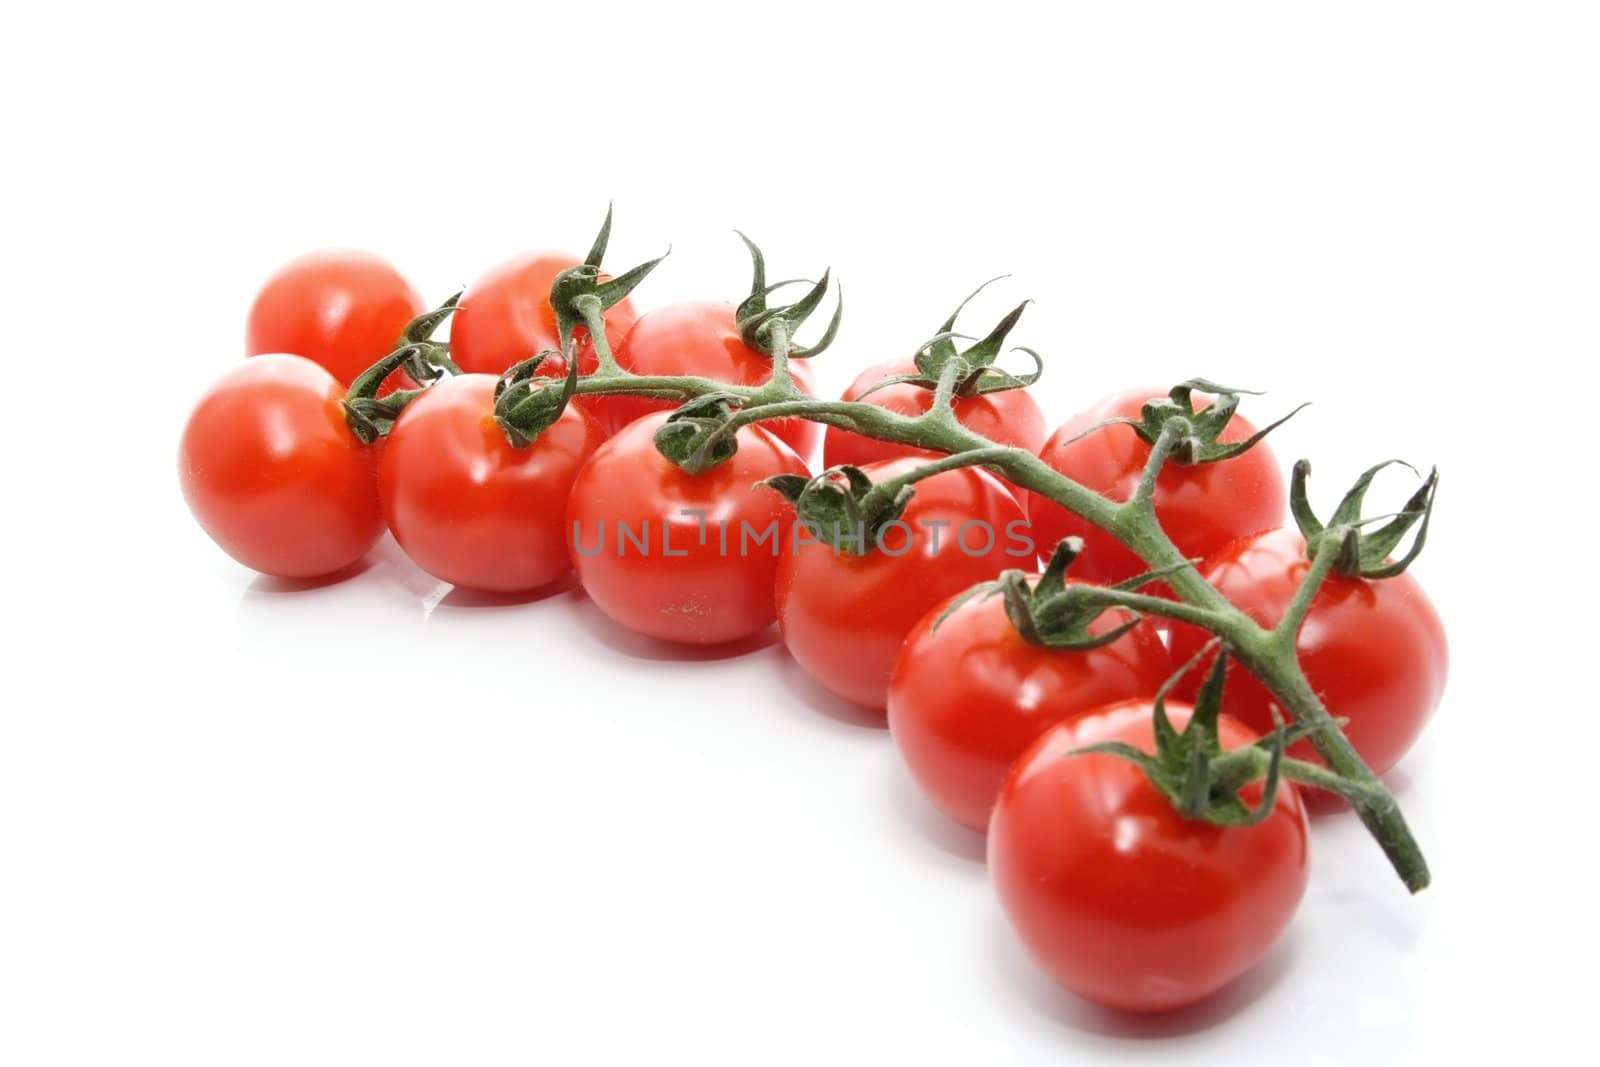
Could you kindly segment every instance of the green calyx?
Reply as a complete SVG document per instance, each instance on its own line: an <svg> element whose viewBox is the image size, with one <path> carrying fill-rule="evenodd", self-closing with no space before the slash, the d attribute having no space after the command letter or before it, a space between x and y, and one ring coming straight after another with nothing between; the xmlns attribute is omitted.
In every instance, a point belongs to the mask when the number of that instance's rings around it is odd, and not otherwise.
<svg viewBox="0 0 1600 1067"><path fill-rule="evenodd" d="M1011 310L987 335L964 350L957 349L956 340L964 336L955 332L957 318L971 300L999 278L994 278L980 286L965 298L941 325L938 332L920 347L913 358L919 373L889 377L876 384L862 396L892 384L907 383L930 389L937 389L942 379L949 374L953 383L952 396L971 396L1027 387L1037 381L1042 372L1042 360L1032 348L1014 346L1010 351L1020 351L1032 359L1035 369L1019 377L993 365L1003 352L1006 338L1015 327L1030 301L1024 301Z"/></svg>
<svg viewBox="0 0 1600 1067"><path fill-rule="evenodd" d="M1144 404L1139 419L1115 418L1098 423L1078 436L1085 436L1109 425L1129 425L1145 443L1155 447L1165 431L1173 438L1167 457L1182 464L1208 463L1229 459L1250 449L1308 405L1302 404L1243 441L1222 443L1220 437L1236 413L1241 395L1261 395L1251 391L1222 386L1204 379L1194 378L1175 386L1166 397L1154 398ZM1192 394L1197 391L1212 394L1216 397L1210 405L1196 411Z"/></svg>
<svg viewBox="0 0 1600 1067"><path fill-rule="evenodd" d="M829 287L830 271L826 270L801 298L792 304L771 306L768 299L774 292L788 286L802 283L805 279L793 279L771 284L767 283L764 257L758 246L742 232L735 231L746 246L751 256L753 269L750 293L736 306L735 319L741 338L748 347L772 357L778 355L775 325L781 322L785 358L809 358L819 354L831 345L837 334L842 315L842 292L839 297L833 314L821 338L810 346L798 346L791 343L799 328L818 308Z"/></svg>
<svg viewBox="0 0 1600 1067"><path fill-rule="evenodd" d="M450 356L449 341L437 341L433 336L439 327L456 311L464 291L458 291L439 306L414 318L403 331L401 344L413 347L412 361L408 366L408 373L419 382L437 380L443 373L458 374L462 372Z"/></svg>
<svg viewBox="0 0 1600 1067"><path fill-rule="evenodd" d="M460 370L451 357L448 342L433 340L433 334L457 309L462 292L457 292L440 306L413 319L404 330L396 349L362 372L351 385L342 403L350 430L364 443L370 444L389 433L395 421L407 405L425 392L427 386L447 374L459 374ZM398 390L382 398L377 397L381 386L395 372L402 369L423 387L409 390Z"/></svg>
<svg viewBox="0 0 1600 1067"><path fill-rule="evenodd" d="M1275 729L1251 745L1225 752L1221 749L1219 724L1228 656L1221 639L1214 639L1164 683L1153 702L1154 756L1126 742L1107 742L1078 749L1073 754L1093 753L1110 754L1134 762L1182 816L1220 826L1250 826L1268 817L1278 798L1282 778L1339 794L1359 808L1392 801L1379 783L1362 783L1313 763L1285 756L1288 746L1301 739L1329 731L1338 732L1345 720L1329 720L1319 725L1284 724L1274 711ZM1198 696L1189 722L1181 733L1174 728L1166 711L1166 695L1180 678L1215 651L1216 656ZM1259 803L1252 809L1239 794L1244 785L1257 781L1264 782ZM1427 884L1424 875L1415 890Z"/></svg>
<svg viewBox="0 0 1600 1067"><path fill-rule="evenodd" d="M494 391L494 417L513 447L526 448L546 429L559 419L575 393L578 377L578 362L574 354L567 359L567 371L558 388L553 378L537 376L537 371L548 359L560 355L553 351L546 351L512 366L497 380Z"/></svg>
<svg viewBox="0 0 1600 1067"><path fill-rule="evenodd" d="M819 541L829 544L837 551L864 556L872 550L889 525L898 521L914 495L912 486L898 479L876 486L860 468L848 465L831 468L810 479L797 475L781 475L766 479L763 484L778 492L796 506L797 520L804 524Z"/></svg>
<svg viewBox="0 0 1600 1067"><path fill-rule="evenodd" d="M699 396L680 405L655 433L653 440L658 451L671 462L691 474L700 474L733 457L737 451L737 433L730 421L743 399L735 393L714 392Z"/></svg>
<svg viewBox="0 0 1600 1067"><path fill-rule="evenodd" d="M1083 550L1083 540L1070 536L1058 544L1045 571L1031 587L1027 571L1013 569L1002 573L997 580L978 584L951 603L934 625L935 629L958 608L975 597L1002 594L1007 617L1020 636L1032 644L1052 649L1086 651L1112 644L1144 619L1137 610L1107 602L1107 592L1131 592L1176 570L1190 567L1189 560L1158 572L1148 572L1109 587L1092 586L1068 581L1068 569ZM1120 623L1101 633L1091 633L1091 625L1108 610L1117 610L1126 617Z"/></svg>
<svg viewBox="0 0 1600 1067"><path fill-rule="evenodd" d="M1276 802L1287 744L1310 731L1298 727L1287 728L1281 724L1259 744L1225 754L1220 745L1219 724L1227 655L1215 640L1168 679L1154 699L1153 717L1155 738L1155 755L1124 742L1107 742L1081 748L1073 754L1102 753L1133 761L1184 817L1222 826L1249 826L1266 819ZM1181 677L1214 649L1217 654L1187 725L1181 733L1173 727L1165 707L1166 695ZM1259 803L1252 809L1238 794L1244 785L1259 778L1265 779Z"/></svg>
<svg viewBox="0 0 1600 1067"><path fill-rule="evenodd" d="M556 316L559 337L563 351L570 350L574 330L579 325L586 324L591 316L598 317L622 300L665 258L666 254L639 265L615 277L601 282L601 261L608 245L612 222L612 209L608 206L607 215L584 263L559 273L553 282L549 299Z"/></svg>
<svg viewBox="0 0 1600 1067"><path fill-rule="evenodd" d="M1345 576L1380 580L1402 574L1419 555L1425 544L1438 482L1438 471L1435 467L1398 513L1364 519L1361 514L1367 492L1377 473L1396 463L1418 473L1410 465L1396 459L1379 463L1364 472L1340 502L1327 524L1323 524L1312 511L1307 496L1307 484L1311 468L1309 460L1301 459L1293 468L1290 491L1290 509L1306 541L1308 555L1313 558L1331 541L1337 542L1333 571ZM1408 550L1396 560L1390 557L1414 526L1417 531ZM1369 529L1387 517L1388 521Z"/></svg>

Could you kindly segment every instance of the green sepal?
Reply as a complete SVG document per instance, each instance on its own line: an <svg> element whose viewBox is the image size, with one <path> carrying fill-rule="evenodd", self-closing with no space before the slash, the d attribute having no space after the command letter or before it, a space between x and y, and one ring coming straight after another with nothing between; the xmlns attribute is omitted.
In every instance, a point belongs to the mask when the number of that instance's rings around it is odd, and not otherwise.
<svg viewBox="0 0 1600 1067"><path fill-rule="evenodd" d="M958 349L956 341L971 339L955 331L955 323L969 302L991 284L1007 276L1002 275L986 282L966 297L940 326L937 332L920 346L912 358L918 373L892 376L875 383L862 397L889 385L907 383L932 390L937 388L942 376L947 373L955 374L953 393L958 396L971 396L1027 387L1037 381L1043 370L1042 358L1031 348L1016 345L1009 351L1021 351L1034 362L1032 372L1018 376L993 365L1005 350L1005 339L1015 327L1030 301L1023 301L1005 316L983 337L964 350Z"/></svg>
<svg viewBox="0 0 1600 1067"><path fill-rule="evenodd" d="M970 396L1026 387L1036 382L1042 373L1042 360L1033 349L1019 346L1012 349L1028 355L1034 362L1034 371L1022 376L1015 375L993 365L1005 350L1005 340L1018 323L1030 301L1024 300L1004 316L986 335L964 350L958 350L956 343L955 322L966 305L996 278L981 286L961 302L941 326L934 337L925 342L914 356L914 361L928 388L936 387L947 366L958 360L965 365L959 369L954 391L958 396Z"/></svg>
<svg viewBox="0 0 1600 1067"><path fill-rule="evenodd" d="M1154 754L1122 742L1109 742L1077 748L1074 754L1093 753L1109 754L1134 762L1182 816L1220 826L1241 827L1260 823L1274 808L1283 772L1284 751L1292 738L1280 722L1275 730L1255 745L1225 754L1220 745L1219 724L1228 653L1215 639L1164 683L1153 700ZM1165 708L1167 695L1180 678L1213 650L1217 654L1195 703L1190 720L1181 732L1173 726ZM1262 795L1256 807L1246 804L1238 792L1245 784L1262 778ZM1263 768L1260 758L1264 748L1267 759Z"/></svg>
<svg viewBox="0 0 1600 1067"><path fill-rule="evenodd" d="M494 417L513 447L526 448L546 429L559 419L575 394L578 377L578 362L574 355L566 360L567 372L558 388L552 379L538 377L536 373L547 360L561 355L550 349L512 366L497 380L494 391Z"/></svg>
<svg viewBox="0 0 1600 1067"><path fill-rule="evenodd" d="M1083 540L1072 536L1058 543L1043 573L1030 588L1027 571L1015 570L1004 571L997 580L978 587L1002 594L1008 619L1021 637L1033 644L1054 649L1086 651L1112 644L1142 621L1144 615L1130 607L1107 604L1103 598L1107 589L1128 593L1193 564L1188 560L1157 571L1146 572L1106 588L1068 581L1070 566L1083 550ZM1123 622L1102 633L1092 633L1090 627L1105 612L1115 609L1127 615Z"/></svg>
<svg viewBox="0 0 1600 1067"><path fill-rule="evenodd" d="M1167 396L1152 399L1143 404L1139 418L1113 418L1098 423L1079 434L1079 439L1111 425L1128 425L1148 445L1154 445L1172 420L1184 420L1184 432L1171 449L1168 458L1185 465L1216 462L1232 458L1252 448L1308 405L1302 404L1243 441L1224 443L1219 438L1236 414L1241 395L1261 395L1252 391L1222 386L1204 379L1196 378L1181 383L1170 390ZM1197 391L1213 394L1216 399L1209 405L1196 411L1192 394Z"/></svg>
<svg viewBox="0 0 1600 1067"><path fill-rule="evenodd" d="M813 358L829 347L836 338L842 315L842 290L836 290L836 308L822 336L810 346L802 346L792 341L801 326L819 307L829 287L830 271L826 269L801 298L792 304L769 306L768 299L774 291L805 281L798 279L769 284L766 279L766 270L763 252L744 232L735 231L746 246L752 258L752 280L749 294L737 305L735 312L736 325L745 344L754 350L772 357L771 327L775 320L783 320L787 328L786 336L792 340L786 354L789 359Z"/></svg>
<svg viewBox="0 0 1600 1067"><path fill-rule="evenodd" d="M729 421L743 399L734 393L712 392L690 400L678 407L656 432L653 439L656 449L673 464L693 474L700 474L733 457L737 451L737 434L728 430Z"/></svg>
<svg viewBox="0 0 1600 1067"><path fill-rule="evenodd" d="M427 388L399 390L382 398L370 397L346 397L342 402L347 424L358 439L369 445L390 433L394 424L407 405L425 393Z"/></svg>
<svg viewBox="0 0 1600 1067"><path fill-rule="evenodd" d="M362 372L349 387L342 402L347 424L354 435L365 444L371 444L389 433L404 407L424 390L400 390L379 400L377 393L382 384L395 372L408 365L414 357L414 346L403 342L400 346Z"/></svg>
<svg viewBox="0 0 1600 1067"><path fill-rule="evenodd" d="M634 267L617 276L601 282L601 260L608 245L612 221L612 209L608 206L607 215L585 262L559 273L553 281L549 298L550 304L555 313L562 352L570 349L575 327L584 324L584 315L578 304L579 298L589 296L597 298L602 313L621 302L670 252Z"/></svg>
<svg viewBox="0 0 1600 1067"><path fill-rule="evenodd" d="M400 344L411 349L410 355L402 364L407 374L420 384L428 384L438 380L447 374L458 375L462 372L450 355L449 342L435 340L433 334L457 309L464 291L458 291L439 306L412 319L403 331Z"/></svg>
<svg viewBox="0 0 1600 1067"><path fill-rule="evenodd" d="M1320 547L1332 538L1340 542L1333 569L1341 575L1374 579L1391 578L1404 572L1419 555L1425 545L1439 476L1435 466L1398 513L1364 519L1361 514L1367 493L1376 475L1389 466L1400 465L1418 474L1415 468L1401 460L1387 460L1366 470L1349 489L1326 524L1319 520L1308 502L1307 485L1311 467L1309 460L1301 459L1293 467L1290 489L1290 510L1307 544L1308 556L1315 557ZM1414 526L1417 532L1406 552L1397 559L1389 558Z"/></svg>
<svg viewBox="0 0 1600 1067"><path fill-rule="evenodd" d="M859 467L843 465L828 469L810 479L792 475L781 475L766 479L761 484L773 489L796 506L797 520L805 524L819 541L831 545L836 551L864 555L871 551L887 525L899 519L914 495L914 487L908 483L886 491L875 485Z"/></svg>
<svg viewBox="0 0 1600 1067"><path fill-rule="evenodd" d="M430 361L453 373L459 374L460 370L449 357L449 342L434 341L433 334L456 310L465 291L458 291L439 306L416 317L409 322L402 334L401 343L422 346L432 346L425 349Z"/></svg>
<svg viewBox="0 0 1600 1067"><path fill-rule="evenodd" d="M424 387L448 374L461 374L460 369L450 357L448 343L433 340L433 334L457 309L463 293L459 291L438 307L412 319L404 329L395 349L361 373L351 384L342 402L349 428L363 443L370 444L389 433L400 414L407 405L425 392L425 388L398 390L380 399L378 393L385 381L398 370L403 370L415 381Z"/></svg>
<svg viewBox="0 0 1600 1067"><path fill-rule="evenodd" d="M810 483L811 479L802 475L784 474L770 477L759 483L777 492L786 500L792 504L797 503L800 497Z"/></svg>
<svg viewBox="0 0 1600 1067"><path fill-rule="evenodd" d="M604 255L607 248L612 227L614 211L614 202L608 202L607 212L601 227L598 232L584 261L585 264L597 268L601 266Z"/></svg>

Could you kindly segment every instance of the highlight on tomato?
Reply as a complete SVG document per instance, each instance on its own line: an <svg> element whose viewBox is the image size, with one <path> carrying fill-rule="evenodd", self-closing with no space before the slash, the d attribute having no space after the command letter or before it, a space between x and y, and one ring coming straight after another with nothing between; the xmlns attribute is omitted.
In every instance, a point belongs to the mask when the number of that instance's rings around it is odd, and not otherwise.
<svg viewBox="0 0 1600 1067"><path fill-rule="evenodd" d="M262 287L249 310L246 335L246 356L277 353L298 355L320 365L347 387L364 371L398 345L409 322L425 311L420 297L394 267L372 254L350 250L325 250L302 255L283 266ZM390 389L416 384L397 374Z"/></svg>
<svg viewBox="0 0 1600 1067"><path fill-rule="evenodd" d="M1438 478L1431 473L1402 510L1384 525L1362 524L1360 512L1373 477L1388 464L1381 464L1365 472L1345 497L1326 528L1312 513L1305 499L1309 464L1301 460L1293 471L1291 498L1299 527L1259 533L1230 543L1208 557L1199 570L1231 602L1262 626L1277 626L1312 569L1311 556L1320 549L1334 554L1330 572L1323 578L1298 630L1295 647L1303 674L1333 716L1343 720L1346 737L1373 773L1381 774L1395 766L1416 741L1442 697L1448 671L1448 648L1442 620L1409 567L1423 546ZM1222 710L1258 732L1271 728L1275 700L1263 684L1237 664L1232 664ZM1183 661L1197 654L1211 637L1193 625L1173 624L1172 644L1175 657ZM1331 795L1316 789L1306 795L1317 809L1340 804ZM1409 550L1398 561L1388 558L1413 526L1418 530ZM1321 762L1307 739L1290 750L1300 758ZM1336 545L1326 544L1333 531L1346 540ZM1180 696L1195 687L1180 682Z"/></svg>
<svg viewBox="0 0 1600 1067"><path fill-rule="evenodd" d="M427 573L460 587L507 594L528 592L553 583L571 570L564 519L566 503L580 468L606 436L591 416L575 405L560 403L559 409L531 422L513 416L516 376L509 381L484 374L466 374L438 382L405 408L388 435L379 467L379 496L387 524L405 553ZM520 377L531 376L536 367L526 368Z"/></svg>
<svg viewBox="0 0 1600 1067"><path fill-rule="evenodd" d="M498 376L545 351L557 353L540 365L540 375L557 379L566 376L565 347L551 295L556 280L564 271L586 265L598 269L609 241L612 218L610 210L588 255L583 260L559 251L526 252L495 267L467 287L451 327L452 356L463 371ZM630 301L624 298L607 310L604 329L609 351L616 351L638 317ZM579 397L575 402L590 413L608 434L628 421L615 396ZM600 362L587 325L577 325L571 335L582 375L595 372Z"/></svg>
<svg viewBox="0 0 1600 1067"><path fill-rule="evenodd" d="M738 305L701 301L681 302L647 312L637 320L616 352L618 365L638 375L698 376L741 386L758 387L772 382L777 365L774 345L782 345L782 362L792 384L808 396L814 392L814 375L809 360L831 345L839 324L842 306L837 307L821 339L806 347L794 341L797 330L816 309L830 282L827 271L796 304L769 307L769 296L786 283L768 285L763 254L749 238L741 234L753 260L751 291ZM820 425L804 418L766 420L762 427L782 439L802 458L810 459L821 433ZM616 396L614 410L623 421L673 407L672 402L653 398Z"/></svg>
<svg viewBox="0 0 1600 1067"><path fill-rule="evenodd" d="M812 481L786 480L773 485L796 503L808 525L780 561L777 576L778 616L785 644L799 665L829 692L863 707L882 710L886 708L892 670L900 647L920 619L938 603L1021 562L1031 566L1037 553L1021 508L1009 491L989 473L969 466L930 472L922 459L905 457L859 468L833 468Z"/></svg>
<svg viewBox="0 0 1600 1067"><path fill-rule="evenodd" d="M807 477L805 463L781 440L758 426L740 427L717 462L693 473L662 453L658 440L684 460L693 447L682 447L673 435L692 424L683 420L666 429L674 413L658 412L630 422L596 451L574 482L566 512L566 532L574 566L587 595L602 612L629 630L657 639L693 645L723 644L749 637L769 627L775 619L773 585L781 554L787 551L795 514L791 504L758 483L776 476ZM692 416L697 406L685 405L678 414Z"/></svg>
<svg viewBox="0 0 1600 1067"><path fill-rule="evenodd" d="M1109 396L1058 429L1037 453L1046 464L1085 487L1120 503L1129 500L1142 479L1154 442L1169 423L1184 428L1156 479L1152 502L1159 522L1180 552L1192 558L1205 556L1233 539L1281 524L1287 499L1282 474L1263 437L1289 416L1259 431L1236 412L1242 390L1230 389L1197 379L1183 383L1164 395L1158 390L1132 390ZM1041 495L1028 493L1027 507L1041 545L1048 547L1067 537L1080 537L1086 547L1079 568L1081 579L1106 583L1119 582L1144 570L1143 561L1117 538ZM1208 406L1196 408L1197 393L1212 395Z"/></svg>
<svg viewBox="0 0 1600 1067"><path fill-rule="evenodd" d="M939 811L972 830L984 833L1004 777L1014 762L1045 730L1101 706L1136 697L1153 697L1172 673L1172 660L1155 627L1133 613L1082 600L1064 579L1082 544L1070 538L1059 547L1044 574L1031 576L1017 569L946 601L918 621L900 650L890 682L887 711L890 732L916 784Z"/></svg>
<svg viewBox="0 0 1600 1067"><path fill-rule="evenodd" d="M989 282L967 297L913 357L874 365L857 376L841 397L845 401L859 400L908 417L920 416L932 408L941 377L950 376L951 406L958 421L969 430L997 444L1017 447L1037 453L1045 439L1047 428L1042 410L1027 389L1039 378L1040 359L1031 349L1018 348L1034 360L1036 370L1019 378L994 366L1006 339L1026 308L1026 301L1011 311L988 335L965 350L958 351L953 330L961 311ZM873 438L831 425L823 437L825 466L863 465L905 455L936 456L935 452Z"/></svg>
<svg viewBox="0 0 1600 1067"><path fill-rule="evenodd" d="M1020 758L1005 779L989 826L987 862L1003 911L1030 955L1061 986L1100 1005L1131 1012L1168 1012L1212 995L1261 961L1292 919L1308 882L1309 850L1306 811L1293 784L1281 778L1282 733L1267 739L1271 752L1264 752L1255 733L1216 711L1222 675L1214 671L1211 699L1193 707L1166 703L1164 694L1110 705L1059 724L1046 733Z"/></svg>
<svg viewBox="0 0 1600 1067"><path fill-rule="evenodd" d="M220 547L241 564L266 574L295 580L333 575L357 562L371 549L385 529L377 495L375 452L351 431L344 406L345 388L328 370L307 358L285 353L250 357L210 388L197 403L183 431L179 452L179 475L184 496L197 521Z"/></svg>

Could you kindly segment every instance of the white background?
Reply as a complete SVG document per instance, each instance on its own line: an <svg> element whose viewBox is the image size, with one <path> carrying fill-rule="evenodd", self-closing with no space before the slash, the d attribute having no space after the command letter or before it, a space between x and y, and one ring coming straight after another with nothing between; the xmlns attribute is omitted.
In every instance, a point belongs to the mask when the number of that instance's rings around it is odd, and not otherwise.
<svg viewBox="0 0 1600 1067"><path fill-rule="evenodd" d="M1585 4L783 5L340 5L29 5L7 16L3 285L10 378L3 417L9 616L0 729L0 1063L31 1064L992 1063L1388 1062L1588 1041L1592 1023L1593 661L1591 492L1600 220L1595 22ZM637 301L737 295L746 275L734 225L763 241L780 277L833 266L846 284L846 330L821 371L834 390L867 362L909 352L974 283L1007 271L973 322L1035 296L1018 337L1049 360L1038 394L1056 422L1111 388L1202 375L1271 391L1249 408L1262 416L1316 401L1274 439L1279 458L1314 455L1323 506L1367 463L1397 455L1444 468L1433 538L1417 570L1449 622L1454 666L1445 705L1395 783L1437 875L1435 887L1409 900L1349 818L1317 823L1312 888L1286 939L1262 969L1204 1008L1137 1025L1093 1010L1051 987L1019 953L988 890L976 840L940 822L912 790L885 735L817 693L773 644L701 663L620 634L574 591L512 606L447 594L387 547L349 584L295 593L241 571L192 526L175 487L176 435L194 396L241 357L244 309L278 262L314 246L353 245L391 257L431 300L526 247L584 248L609 198L618 202L614 266L675 249Z"/></svg>

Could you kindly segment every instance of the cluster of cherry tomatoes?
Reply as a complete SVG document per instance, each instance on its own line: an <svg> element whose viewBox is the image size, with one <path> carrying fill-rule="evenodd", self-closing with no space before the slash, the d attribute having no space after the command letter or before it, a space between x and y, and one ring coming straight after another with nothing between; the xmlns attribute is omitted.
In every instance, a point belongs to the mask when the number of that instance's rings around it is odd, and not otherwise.
<svg viewBox="0 0 1600 1067"><path fill-rule="evenodd" d="M733 455L698 474L672 463L656 445L672 402L622 394L576 396L530 439L509 433L498 417L507 372L540 351L555 350L534 373L557 380L598 366L596 341L580 325L564 355L551 287L578 259L544 252L509 261L468 287L453 308L447 351L458 372L421 384L399 363L377 392L409 399L376 441L352 430L349 387L414 330L425 305L396 270L370 255L319 252L288 264L265 285L250 312L246 356L199 400L181 439L180 474L186 500L207 534L244 566L289 579L322 578L350 570L387 530L423 571L458 586L510 595L539 589L574 571L588 598L620 625L665 642L732 643L779 624L786 648L819 684L845 700L882 711L914 779L940 812L989 838L990 867L1003 907L1033 955L1062 985L1103 1004L1140 1011L1173 1009L1209 995L1258 961L1293 914L1308 879L1307 801L1286 781L1257 822L1229 826L1183 816L1135 762L1079 749L1115 741L1152 751L1159 717L1181 729L1190 720L1202 670L1187 671L1158 710L1157 694L1182 664L1201 659L1209 633L1111 611L1084 622L1085 641L1063 647L1020 631L1011 599L968 592L1011 571L1032 572L1063 541L1079 551L1070 578L1109 586L1138 576L1145 566L1124 544L1050 500L1013 488L979 467L953 468L916 481L892 549L853 550L796 532L796 507L767 480L810 477L819 445L826 468L849 464L874 484L912 472L932 454L829 426L798 418L739 428ZM1413 577L1333 573L1319 592L1298 638L1303 672L1374 772L1389 769L1415 739L1443 690L1446 654L1441 623ZM1305 537L1284 523L1287 486L1267 446L1260 444L1218 462L1168 462L1154 487L1154 508L1172 541L1231 602L1266 627L1281 618L1308 568ZM1035 453L1054 469L1113 500L1128 500L1144 471L1151 444L1117 419L1135 419L1159 389L1133 390L1096 403L1048 435L1045 415L1019 379L1012 388L956 390L950 401L960 423L993 441ZM604 345L624 371L759 386L772 376L772 355L751 344L732 303L686 302L638 314L625 298L608 310ZM1251 744L1275 727L1270 693L1246 672L1231 669L1215 733L1224 751ZM935 397L914 359L865 370L843 397L910 415L927 412ZM958 537L974 524L991 532L1031 530L1025 551L1010 536ZM1234 416L1218 441L1246 441L1256 430ZM791 363L794 385L813 393L809 364ZM1264 800L1259 780L1237 791L1247 805Z"/></svg>

